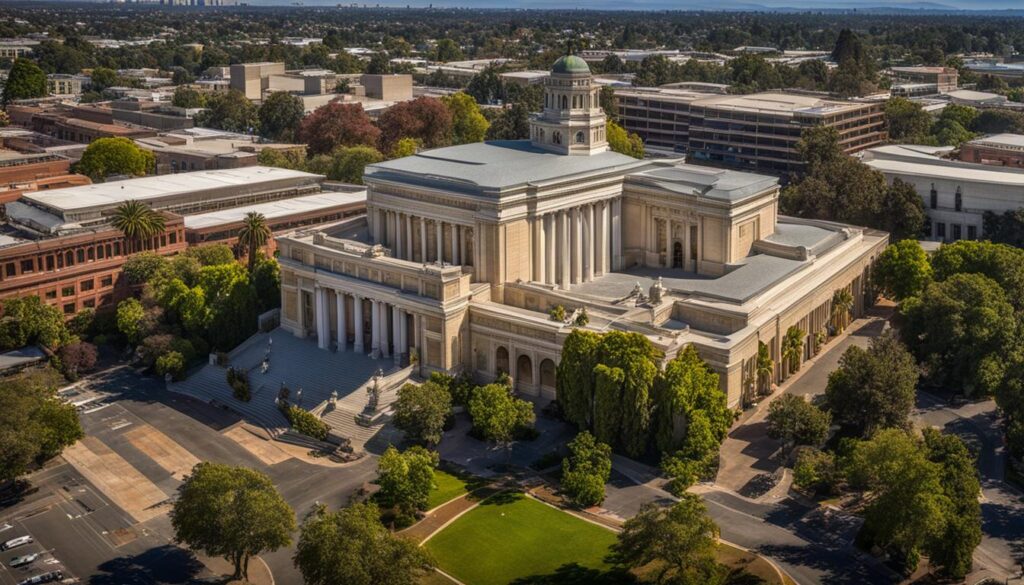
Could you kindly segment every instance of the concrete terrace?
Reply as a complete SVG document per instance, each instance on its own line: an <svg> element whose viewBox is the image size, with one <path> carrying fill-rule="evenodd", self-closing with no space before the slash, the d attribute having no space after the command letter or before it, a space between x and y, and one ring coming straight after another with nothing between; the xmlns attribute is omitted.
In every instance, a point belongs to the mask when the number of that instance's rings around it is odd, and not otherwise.
<svg viewBox="0 0 1024 585"><path fill-rule="evenodd" d="M367 399L363 389L379 368L387 374L399 371L391 359L372 359L368 355L319 349L313 340L301 339L277 328L269 333L258 333L230 353L230 366L247 371L253 397L248 403L235 399L226 380L227 367L207 365L184 380L171 385L172 390L195 397L204 401L223 405L237 412L255 425L266 428L274 437L287 429L287 421L278 411L275 401L282 384L291 389L291 402L308 410L320 412L333 391L337 391L339 404L363 407ZM261 372L260 364L270 348L270 368L265 374ZM297 394L300 387L302 392L300 401Z"/></svg>

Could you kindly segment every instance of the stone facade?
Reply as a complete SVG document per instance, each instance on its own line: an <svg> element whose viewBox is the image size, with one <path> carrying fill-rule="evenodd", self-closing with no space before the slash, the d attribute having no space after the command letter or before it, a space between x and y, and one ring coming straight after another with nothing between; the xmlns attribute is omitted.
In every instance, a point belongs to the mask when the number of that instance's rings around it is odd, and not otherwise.
<svg viewBox="0 0 1024 585"><path fill-rule="evenodd" d="M519 392L553 398L561 345L573 328L572 317L585 309L594 331L624 330L645 334L668 360L691 343L718 374L731 406L748 400L759 342L767 345L776 361L776 379L783 378L780 339L792 325L805 331L805 359L816 351L816 335L829 327L834 292L845 288L854 294L853 317L870 304L870 266L887 242L887 234L831 223L778 217L779 182L772 177L685 165L676 160L635 160L610 152L585 136L579 153L538 142L539 130L570 136L584 116L586 128L603 128L603 120L567 95L566 108L550 106L553 94L566 90L560 83L546 83L549 107L532 121L532 141L503 141L433 150L367 168L367 215L319 230L278 238L282 270L282 327L299 336L315 337L323 350L364 352L402 364L415 359L420 373L466 371L483 383L506 371ZM577 66L556 65L552 79L571 79L586 107L591 79ZM567 311L566 322L553 320L549 312L559 305Z"/></svg>

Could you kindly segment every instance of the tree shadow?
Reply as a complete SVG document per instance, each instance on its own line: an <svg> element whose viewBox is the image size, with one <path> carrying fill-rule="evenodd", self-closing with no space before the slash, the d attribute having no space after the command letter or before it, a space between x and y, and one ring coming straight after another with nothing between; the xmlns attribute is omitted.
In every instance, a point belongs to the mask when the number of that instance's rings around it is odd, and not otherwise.
<svg viewBox="0 0 1024 585"><path fill-rule="evenodd" d="M821 572L820 582L843 585L861 585L865 583L880 584L895 583L899 581L895 574L859 561L850 552L820 547L785 545L763 545L756 550L758 553L784 563L809 568Z"/></svg>
<svg viewBox="0 0 1024 585"><path fill-rule="evenodd" d="M511 582L510 585L632 585L638 582L636 578L626 570L617 568L605 571L581 566L575 562L559 566L553 573L533 575L519 578Z"/></svg>
<svg viewBox="0 0 1024 585"><path fill-rule="evenodd" d="M97 569L103 573L94 575L87 581L91 585L121 585L125 583L182 584L215 582L220 578L214 579L209 575L204 566L191 551L169 544L149 549L137 555L119 557L103 563Z"/></svg>

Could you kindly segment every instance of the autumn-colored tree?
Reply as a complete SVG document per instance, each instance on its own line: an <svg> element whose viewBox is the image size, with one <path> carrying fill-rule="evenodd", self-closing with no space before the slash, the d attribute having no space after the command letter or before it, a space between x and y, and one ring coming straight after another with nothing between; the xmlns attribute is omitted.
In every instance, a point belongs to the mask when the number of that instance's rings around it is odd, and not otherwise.
<svg viewBox="0 0 1024 585"><path fill-rule="evenodd" d="M297 135L298 139L308 145L308 150L311 155L326 154L341 146L372 146L376 144L381 133L379 129L373 125L361 104L333 101L313 111L301 121Z"/></svg>
<svg viewBox="0 0 1024 585"><path fill-rule="evenodd" d="M398 141L407 137L421 140L425 148L435 148L450 143L453 127L452 115L446 104L435 98L422 96L413 100L396 104L383 113L377 123L380 130L380 152L391 152Z"/></svg>

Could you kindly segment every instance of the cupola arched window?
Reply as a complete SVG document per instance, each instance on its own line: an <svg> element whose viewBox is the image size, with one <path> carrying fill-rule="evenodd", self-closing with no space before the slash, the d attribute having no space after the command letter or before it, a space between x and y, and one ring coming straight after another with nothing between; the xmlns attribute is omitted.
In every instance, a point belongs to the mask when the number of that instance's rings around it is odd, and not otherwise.
<svg viewBox="0 0 1024 585"><path fill-rule="evenodd" d="M562 139L561 132L557 131L556 130L553 134L552 138L552 142L557 145L558 145L562 144Z"/></svg>
<svg viewBox="0 0 1024 585"><path fill-rule="evenodd" d="M583 144L585 141L585 137L584 132L580 131L578 131L575 135L575 142L578 144Z"/></svg>

